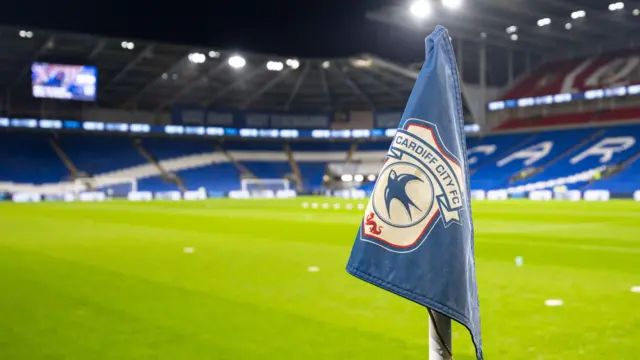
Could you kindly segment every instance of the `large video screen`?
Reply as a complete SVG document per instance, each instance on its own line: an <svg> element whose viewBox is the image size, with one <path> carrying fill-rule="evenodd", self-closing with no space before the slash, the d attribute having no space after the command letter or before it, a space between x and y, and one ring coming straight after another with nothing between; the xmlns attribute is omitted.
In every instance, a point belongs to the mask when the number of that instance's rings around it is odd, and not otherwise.
<svg viewBox="0 0 640 360"><path fill-rule="evenodd" d="M97 84L97 69L92 66L66 65L60 64L38 63L32 63L32 88L33 96L37 98L62 99L85 101L95 101Z"/></svg>

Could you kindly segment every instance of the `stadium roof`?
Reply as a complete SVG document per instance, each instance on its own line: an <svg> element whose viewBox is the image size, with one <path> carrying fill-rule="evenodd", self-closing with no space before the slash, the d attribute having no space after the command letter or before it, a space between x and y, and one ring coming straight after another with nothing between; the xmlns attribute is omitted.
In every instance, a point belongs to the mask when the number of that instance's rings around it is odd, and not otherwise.
<svg viewBox="0 0 640 360"><path fill-rule="evenodd" d="M640 1L598 0L469 0L464 1L444 0L423 0L431 9L431 13L422 19L417 19L410 11L409 2L398 2L367 14L370 19L392 24L421 29L431 29L438 23L447 27L454 38L466 39L472 42L481 42L505 48L520 50L548 57L575 55L591 52L628 47L633 38L640 32ZM461 2L459 9L452 9L444 4Z"/></svg>
<svg viewBox="0 0 640 360"><path fill-rule="evenodd" d="M285 111L336 111L366 109L403 109L415 79L415 71L368 55L355 58L325 59L290 59L263 54L239 53L222 49L159 43L122 38L110 38L37 29L23 29L15 27L1 27L0 40L5 50L0 54L0 87L15 113L19 108L47 106L53 107L93 106L68 102L63 106L59 102L48 104L36 101L31 95L30 72L31 63L36 61L65 64L94 65L98 67L98 104L102 107L145 110L159 112L168 110L173 104L189 104L212 107ZM239 68L230 67L229 58L235 55L242 56L246 61L246 66ZM272 71L266 68L271 60Z"/></svg>

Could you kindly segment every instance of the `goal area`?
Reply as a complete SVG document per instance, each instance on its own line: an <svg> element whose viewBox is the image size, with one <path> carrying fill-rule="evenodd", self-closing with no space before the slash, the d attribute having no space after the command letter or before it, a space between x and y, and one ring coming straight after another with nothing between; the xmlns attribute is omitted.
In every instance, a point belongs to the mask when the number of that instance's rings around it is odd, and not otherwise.
<svg viewBox="0 0 640 360"><path fill-rule="evenodd" d="M261 192L266 191L271 191L276 192L282 190L291 190L291 185L288 179L246 179L241 179L241 190L251 193Z"/></svg>

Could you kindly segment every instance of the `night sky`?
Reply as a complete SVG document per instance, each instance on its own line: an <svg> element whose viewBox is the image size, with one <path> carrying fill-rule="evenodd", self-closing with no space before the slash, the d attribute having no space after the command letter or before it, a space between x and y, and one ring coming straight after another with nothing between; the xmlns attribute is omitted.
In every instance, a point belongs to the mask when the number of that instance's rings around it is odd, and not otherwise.
<svg viewBox="0 0 640 360"><path fill-rule="evenodd" d="M387 0L291 0L269 1L236 0L216 1L175 0L145 1L139 0L82 2L83 6L78 6L79 1L59 0L14 1L0 12L0 21L5 24L63 30L120 37L128 37L239 50L247 50L286 56L313 57L345 56L368 52L396 61L407 62L419 61L422 56L424 34L373 22L365 18L365 13L390 2Z"/></svg>

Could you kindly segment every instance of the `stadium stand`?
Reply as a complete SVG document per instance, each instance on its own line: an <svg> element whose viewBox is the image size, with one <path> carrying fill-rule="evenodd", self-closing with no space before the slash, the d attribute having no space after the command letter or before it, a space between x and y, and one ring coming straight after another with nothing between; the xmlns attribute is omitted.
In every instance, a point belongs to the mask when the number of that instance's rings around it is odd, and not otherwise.
<svg viewBox="0 0 640 360"><path fill-rule="evenodd" d="M621 122L634 120L640 118L640 108L625 108L623 109L602 110L594 112L584 112L560 114L545 116L537 116L525 118L520 118L508 119L497 127L496 130L507 130L523 128L540 127L549 127L566 125L587 124L596 125L600 123L613 122Z"/></svg>
<svg viewBox="0 0 640 360"><path fill-rule="evenodd" d="M598 89L640 83L640 51L624 50L604 54L597 56L550 63L544 65L514 86L504 95L503 99L516 99L546 95L582 92L593 89Z"/></svg>
<svg viewBox="0 0 640 360"><path fill-rule="evenodd" d="M13 132L2 132L0 135L0 181L10 181L22 183L28 183L39 184L62 181L68 179L69 171L51 147L49 141L51 137L46 134L40 134Z"/></svg>

